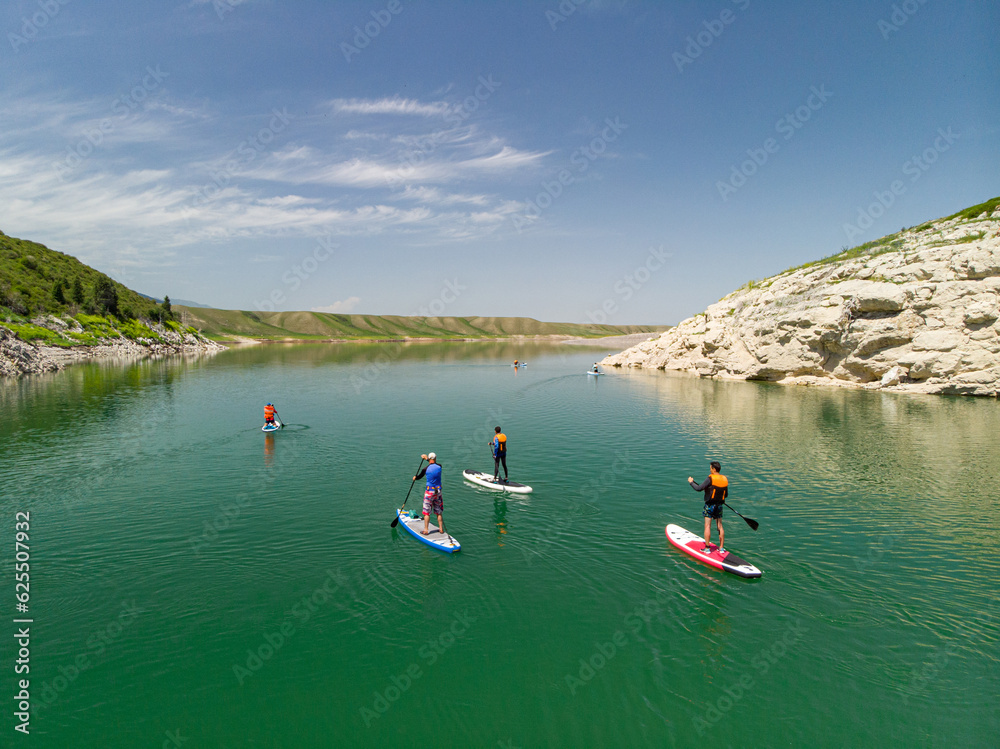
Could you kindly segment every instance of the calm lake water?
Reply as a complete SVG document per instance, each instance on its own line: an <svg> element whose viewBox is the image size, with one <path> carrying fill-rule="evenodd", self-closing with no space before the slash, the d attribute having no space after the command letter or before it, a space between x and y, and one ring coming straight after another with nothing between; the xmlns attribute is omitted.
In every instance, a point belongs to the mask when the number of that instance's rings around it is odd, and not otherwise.
<svg viewBox="0 0 1000 749"><path fill-rule="evenodd" d="M2 563L8 589L1 666L4 746L59 747L214 747L869 747L997 747L1000 734L1000 611L995 573L1000 537L1000 414L997 401L722 383L656 373L583 374L605 351L541 345L465 344L264 346L231 350L209 359L77 366L52 376L3 383ZM760 522L759 532L727 513L727 547L765 571L761 579L748 581L700 565L668 545L663 528L670 522L701 532L700 500L685 478L704 479L711 459L721 460L735 508ZM444 468L445 523L463 547L457 555L437 553L390 524L421 457L435 450ZM14 521L20 511L30 511L31 737L14 733ZM535 487L530 496L503 496L461 481L462 468L491 469L487 440L498 423L508 436L510 477ZM262 407L270 399L289 426L274 436L261 433ZM417 488L406 506L420 508Z"/></svg>

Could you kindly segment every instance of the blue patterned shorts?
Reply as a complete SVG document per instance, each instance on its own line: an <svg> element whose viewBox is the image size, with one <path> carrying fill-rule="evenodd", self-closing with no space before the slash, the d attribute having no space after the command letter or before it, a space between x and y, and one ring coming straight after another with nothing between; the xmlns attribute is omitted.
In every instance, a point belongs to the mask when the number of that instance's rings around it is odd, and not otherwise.
<svg viewBox="0 0 1000 749"><path fill-rule="evenodd" d="M704 517L714 519L721 519L723 511L723 504L710 504L706 503L704 506L703 515Z"/></svg>

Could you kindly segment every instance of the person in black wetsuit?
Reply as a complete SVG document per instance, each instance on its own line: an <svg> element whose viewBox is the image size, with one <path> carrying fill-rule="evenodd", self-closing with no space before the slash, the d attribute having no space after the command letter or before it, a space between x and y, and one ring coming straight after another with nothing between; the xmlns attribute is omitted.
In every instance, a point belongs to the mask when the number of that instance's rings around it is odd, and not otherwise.
<svg viewBox="0 0 1000 749"><path fill-rule="evenodd" d="M728 479L721 472L721 464L717 461L711 461L710 466L710 476L700 484L695 484L693 477L688 476L688 482L696 491L705 492L705 500L703 515L705 519L704 532L704 541L705 545L702 551L708 553L710 549L711 521L715 520L719 533L719 552L724 553L724 533L722 521L722 511L724 502L728 495Z"/></svg>
<svg viewBox="0 0 1000 749"><path fill-rule="evenodd" d="M507 437L502 433L500 425L495 428L495 437L490 443L492 450L495 463L494 481L499 481L499 470L502 463L504 473L504 483L508 478L508 472L506 463L507 441Z"/></svg>

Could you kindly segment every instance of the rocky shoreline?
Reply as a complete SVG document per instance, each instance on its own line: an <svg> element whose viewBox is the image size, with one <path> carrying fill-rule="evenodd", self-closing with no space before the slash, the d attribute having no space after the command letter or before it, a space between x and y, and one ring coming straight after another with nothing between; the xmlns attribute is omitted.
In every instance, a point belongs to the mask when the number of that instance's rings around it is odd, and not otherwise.
<svg viewBox="0 0 1000 749"><path fill-rule="evenodd" d="M213 354L227 347L191 333L178 333L160 326L151 326L162 340L158 341L152 339L138 341L126 338L108 339L99 345L66 347L37 345L23 341L12 331L0 325L0 376L16 377L57 371L72 363L91 360L112 358L133 359L164 356Z"/></svg>
<svg viewBox="0 0 1000 749"><path fill-rule="evenodd" d="M901 392L998 396L1000 384L1000 210L970 218L959 216L890 236L857 253L849 252L747 285L656 338L604 359L605 366L683 371L707 378L769 381L787 384L837 386Z"/></svg>

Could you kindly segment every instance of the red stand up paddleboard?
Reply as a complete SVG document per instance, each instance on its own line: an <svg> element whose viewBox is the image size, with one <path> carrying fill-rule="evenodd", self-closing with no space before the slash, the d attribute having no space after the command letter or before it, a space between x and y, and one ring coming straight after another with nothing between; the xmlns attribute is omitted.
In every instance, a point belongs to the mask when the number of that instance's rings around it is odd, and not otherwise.
<svg viewBox="0 0 1000 749"><path fill-rule="evenodd" d="M710 544L710 551L706 552L701 551L705 546L704 539L677 525L671 524L666 526L665 532L668 539L674 546L699 561L712 567L732 573L747 578L754 578L762 576L762 571L728 551L720 553L718 545Z"/></svg>

